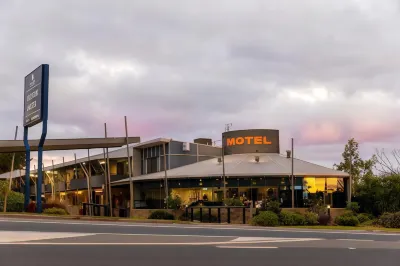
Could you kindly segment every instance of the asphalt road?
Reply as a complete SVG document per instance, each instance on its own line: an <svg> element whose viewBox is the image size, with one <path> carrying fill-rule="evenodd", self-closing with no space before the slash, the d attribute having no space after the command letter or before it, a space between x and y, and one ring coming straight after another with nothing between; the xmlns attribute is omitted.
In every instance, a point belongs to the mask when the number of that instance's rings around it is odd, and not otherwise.
<svg viewBox="0 0 400 266"><path fill-rule="evenodd" d="M398 266L400 259L400 234L357 231L320 231L310 230L258 228L237 226L203 225L164 225L117 223L72 221L26 220L14 220L0 219L0 266L5 265L74 265L97 266L124 263L131 265L205 265L277 265L300 266L361 265Z"/></svg>

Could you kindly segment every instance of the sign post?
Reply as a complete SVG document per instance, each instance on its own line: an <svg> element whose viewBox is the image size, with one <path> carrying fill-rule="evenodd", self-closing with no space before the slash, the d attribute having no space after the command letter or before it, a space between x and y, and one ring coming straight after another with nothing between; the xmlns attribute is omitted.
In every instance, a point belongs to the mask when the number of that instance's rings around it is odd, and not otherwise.
<svg viewBox="0 0 400 266"><path fill-rule="evenodd" d="M37 68L25 77L24 92L24 119L23 123L24 127L24 143L26 151L26 165L25 188L25 196L24 205L26 210L28 206L30 198L30 146L28 140L28 128L37 124L42 123L42 132L38 148L38 166L37 189L36 193L37 199L37 204L36 209L38 213L42 213L42 204L41 200L42 190L43 170L42 166L43 156L43 146L46 138L47 132L48 108L48 96L49 74L49 65L43 64Z"/></svg>

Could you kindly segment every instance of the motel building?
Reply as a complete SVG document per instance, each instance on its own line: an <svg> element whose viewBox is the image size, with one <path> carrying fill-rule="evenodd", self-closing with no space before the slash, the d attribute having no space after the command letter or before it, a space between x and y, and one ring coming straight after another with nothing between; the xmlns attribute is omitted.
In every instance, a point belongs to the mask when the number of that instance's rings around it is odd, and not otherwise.
<svg viewBox="0 0 400 266"><path fill-rule="evenodd" d="M224 198L238 198L256 205L259 201L268 198L280 201L283 208L308 208L311 199L318 197L333 208L344 208L351 192L349 174L308 162L291 156L289 151L281 152L280 147L278 130L264 129L250 129L224 132L222 136L222 147L213 145L212 139L197 139L190 143L166 138L161 138L129 145L129 159L132 166L132 175L134 203L133 209L165 209L166 187L169 195L177 195L181 197L185 206L200 201L222 202ZM47 199L58 199L68 205L71 213L77 214L83 203L88 202L90 194L92 203L106 204L108 199L106 191L108 173L107 161L103 153L44 168L43 196ZM109 152L109 172L113 207L117 209L129 209L130 194L128 154L126 146ZM23 191L24 172L16 170L13 175L16 179L17 187ZM31 170L31 199L35 198L35 186L36 170ZM9 173L0 175L0 179L9 177ZM291 185L293 168L294 186ZM294 189L294 203L292 199L292 189Z"/></svg>

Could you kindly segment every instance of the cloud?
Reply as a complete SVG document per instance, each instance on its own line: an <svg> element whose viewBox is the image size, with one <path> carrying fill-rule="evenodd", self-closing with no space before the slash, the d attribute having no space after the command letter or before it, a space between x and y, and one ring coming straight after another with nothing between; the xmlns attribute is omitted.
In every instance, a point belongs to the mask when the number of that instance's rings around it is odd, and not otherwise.
<svg viewBox="0 0 400 266"><path fill-rule="evenodd" d="M372 0L306 1L206 1L113 1L98 0L95 4L74 0L62 3L49 0L32 2L7 0L0 3L0 74L1 84L0 110L3 115L0 139L12 139L14 127L22 122L22 99L23 77L41 63L50 63L50 89L49 138L72 137L101 137L104 133L104 123L107 122L110 136L122 136L124 132L124 115L128 117L130 134L141 136L144 140L162 136L185 140L201 137L219 139L226 123L233 123L233 129L256 128L276 128L281 130L281 150L288 148L290 137L295 138L301 158L329 165L340 159L341 150L348 139L354 136L364 147L363 156L369 157L377 145L396 146L399 140L400 123L395 114L400 111L399 77L400 63L396 56L400 48L400 34L397 26L400 22L398 1L390 0L378 3ZM40 126L31 129L31 138L40 136Z"/></svg>

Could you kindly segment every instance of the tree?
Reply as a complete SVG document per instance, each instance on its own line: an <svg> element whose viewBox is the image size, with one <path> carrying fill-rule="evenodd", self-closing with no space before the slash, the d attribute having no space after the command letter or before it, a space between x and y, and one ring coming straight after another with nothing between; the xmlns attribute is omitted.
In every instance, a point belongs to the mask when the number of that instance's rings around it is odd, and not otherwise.
<svg viewBox="0 0 400 266"><path fill-rule="evenodd" d="M334 164L334 166L337 170L346 172L350 174L352 178L353 182L353 189L360 181L363 177L368 176L374 176L373 170L377 160L375 154L371 159L367 160L361 160L359 153L359 145L357 141L356 142L354 138L350 138L345 146L344 152L342 154L343 161L338 164Z"/></svg>
<svg viewBox="0 0 400 266"><path fill-rule="evenodd" d="M11 153L0 153L0 174L10 172L11 170L11 163L13 154ZM26 166L25 165L26 154L24 153L15 153L14 169L21 169Z"/></svg>
<svg viewBox="0 0 400 266"><path fill-rule="evenodd" d="M376 159L377 165L376 169L379 173L381 176L400 175L400 151L398 150L393 150L391 154L391 156L386 155L386 154L384 150L376 150Z"/></svg>

